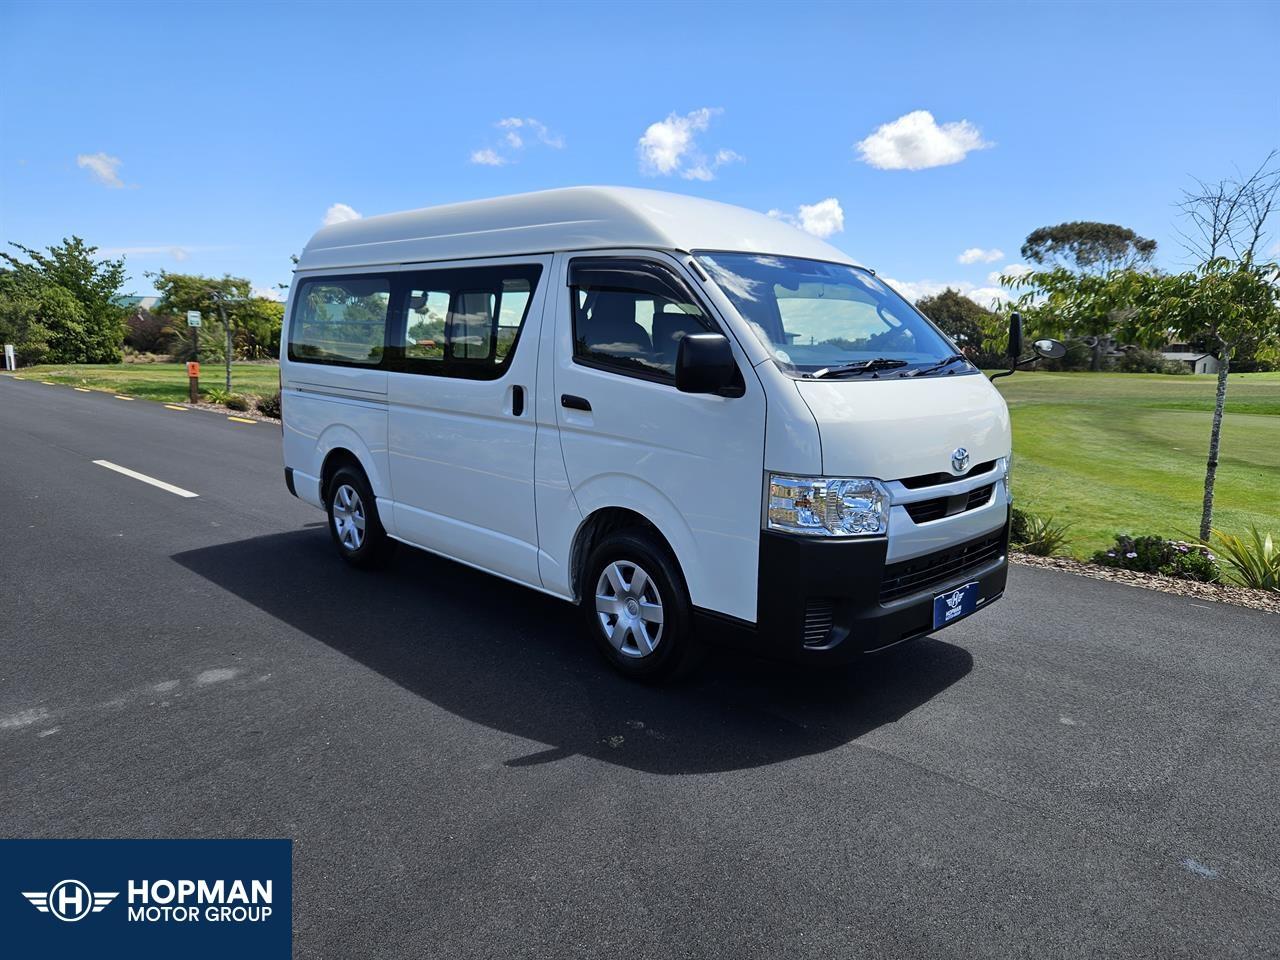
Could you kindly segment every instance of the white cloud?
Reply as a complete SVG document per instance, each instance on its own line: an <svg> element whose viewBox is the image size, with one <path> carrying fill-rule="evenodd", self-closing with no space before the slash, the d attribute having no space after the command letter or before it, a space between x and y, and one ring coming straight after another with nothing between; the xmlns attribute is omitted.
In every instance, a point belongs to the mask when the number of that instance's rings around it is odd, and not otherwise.
<svg viewBox="0 0 1280 960"><path fill-rule="evenodd" d="M118 173L122 162L119 158L111 156L103 152L91 154L78 154L76 160L78 168L88 169L92 177L99 183L109 188L119 189L125 186Z"/></svg>
<svg viewBox="0 0 1280 960"><path fill-rule="evenodd" d="M1001 279L1003 276L1016 277L1020 277L1033 272L1033 268L1025 264L1019 263L1008 264L1001 269L990 272L987 277L987 283L996 286L1001 286Z"/></svg>
<svg viewBox="0 0 1280 960"><path fill-rule="evenodd" d="M958 163L971 151L989 148L992 144L983 140L977 127L966 120L937 124L932 114L924 110L916 110L883 125L856 145L860 158L873 167L889 170L917 170Z"/></svg>
<svg viewBox="0 0 1280 960"><path fill-rule="evenodd" d="M831 197L810 205L801 204L794 215L775 209L768 211L768 216L783 220L819 238L826 238L844 230L844 213L837 198Z"/></svg>
<svg viewBox="0 0 1280 960"><path fill-rule="evenodd" d="M957 262L962 264L989 263L1001 259L1004 255L1003 251L997 248L987 249L974 247L966 249L957 258Z"/></svg>
<svg viewBox="0 0 1280 960"><path fill-rule="evenodd" d="M536 118L508 117L499 120L493 125L503 133L493 146L472 150L469 160L472 164L497 167L518 161L519 156L532 142L554 149L563 149L565 144L562 136L554 133L543 123Z"/></svg>
<svg viewBox="0 0 1280 960"><path fill-rule="evenodd" d="M474 164L488 166L502 166L508 162L504 157L500 155L494 150L490 148L481 149L473 151L470 156L470 162Z"/></svg>
<svg viewBox="0 0 1280 960"><path fill-rule="evenodd" d="M121 256L167 256L179 262L185 261L189 259L193 248L175 245L156 245L154 246L137 246L104 248L99 251L100 256L113 258Z"/></svg>
<svg viewBox="0 0 1280 960"><path fill-rule="evenodd" d="M716 170L728 164L745 162L745 158L733 149L719 148L709 157L698 145L697 135L708 130L712 118L722 112L720 108L707 108L703 107L682 116L672 112L665 120L650 124L637 143L641 172L650 176L679 174L683 179L706 181L714 179Z"/></svg>
<svg viewBox="0 0 1280 960"><path fill-rule="evenodd" d="M283 291L276 287L253 286L251 295L256 298L260 298L280 302L284 300Z"/></svg>
<svg viewBox="0 0 1280 960"><path fill-rule="evenodd" d="M904 281L882 276L881 279L895 289L906 299L913 303L924 297L937 295L949 288L957 291L973 300L981 306L990 308L998 302L1011 299L1008 291L996 285L980 287L972 283L964 281L943 282L932 280Z"/></svg>
<svg viewBox="0 0 1280 960"><path fill-rule="evenodd" d="M360 219L362 215L350 206L344 203L334 203L328 209L324 217L323 224L329 226L353 220Z"/></svg>

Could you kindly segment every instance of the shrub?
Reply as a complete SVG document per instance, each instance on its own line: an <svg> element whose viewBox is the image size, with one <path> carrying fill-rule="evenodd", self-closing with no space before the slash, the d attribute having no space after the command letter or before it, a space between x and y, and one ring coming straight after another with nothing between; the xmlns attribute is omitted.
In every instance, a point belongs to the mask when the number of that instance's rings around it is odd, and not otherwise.
<svg viewBox="0 0 1280 960"><path fill-rule="evenodd" d="M1137 373L1188 374L1192 371L1187 365L1175 360L1166 360L1161 352L1137 347L1128 347L1115 363L1113 368L1121 372Z"/></svg>
<svg viewBox="0 0 1280 960"><path fill-rule="evenodd" d="M1111 548L1094 554L1093 562L1107 566L1204 582L1220 582L1221 572L1212 554L1204 545L1171 540L1156 536L1133 537L1121 533Z"/></svg>
<svg viewBox="0 0 1280 960"><path fill-rule="evenodd" d="M1020 532L1020 539L1016 542L1020 549L1029 554L1046 557L1055 555L1062 551L1069 538L1070 524L1056 521L1052 516L1043 518L1035 515L1019 511L1021 515L1023 528Z"/></svg>
<svg viewBox="0 0 1280 960"><path fill-rule="evenodd" d="M229 409L240 412L248 412L251 408L251 402L250 398L240 394L231 393L227 395L222 404Z"/></svg>
<svg viewBox="0 0 1280 960"><path fill-rule="evenodd" d="M1280 552L1270 532L1263 534L1252 524L1247 539L1214 530L1213 535L1216 540L1219 556L1231 569L1236 579L1245 586L1261 590L1280 591Z"/></svg>
<svg viewBox="0 0 1280 960"><path fill-rule="evenodd" d="M281 419L281 393L278 391L271 395L263 397L258 397L256 403L257 409L260 414L277 419Z"/></svg>
<svg viewBox="0 0 1280 960"><path fill-rule="evenodd" d="M171 337L167 330L168 320L152 313L144 308L139 308L125 319L126 332L124 338L124 344L139 353L159 353L165 350Z"/></svg>
<svg viewBox="0 0 1280 960"><path fill-rule="evenodd" d="M212 404L225 405L228 399L232 394L226 389L219 387L210 387L203 390L206 401Z"/></svg>
<svg viewBox="0 0 1280 960"><path fill-rule="evenodd" d="M1017 508L1011 508L1010 519L1010 542L1015 545L1023 545L1027 539L1027 531L1029 514Z"/></svg>

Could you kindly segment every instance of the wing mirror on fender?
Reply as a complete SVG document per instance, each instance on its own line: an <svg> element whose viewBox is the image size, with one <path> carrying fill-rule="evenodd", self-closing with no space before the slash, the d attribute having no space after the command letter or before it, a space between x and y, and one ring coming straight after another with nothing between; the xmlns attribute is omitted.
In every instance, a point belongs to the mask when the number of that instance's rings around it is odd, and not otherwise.
<svg viewBox="0 0 1280 960"><path fill-rule="evenodd" d="M741 396L744 390L741 376L734 360L730 342L723 334L715 333L686 334L680 339L677 353L675 374L677 390L685 393L714 394L724 396Z"/></svg>
<svg viewBox="0 0 1280 960"><path fill-rule="evenodd" d="M1059 359L1067 353L1066 345L1059 341L1049 338L1043 338L1033 341L1032 346L1033 356L1021 358L1024 340L1023 335L1022 318L1018 312L1011 312L1007 352L1010 362L1010 369L990 375L991 380L1012 375L1021 366L1035 363L1042 359Z"/></svg>
<svg viewBox="0 0 1280 960"><path fill-rule="evenodd" d="M1032 348L1039 358L1050 359L1059 359L1066 355L1067 349L1065 344L1054 339L1044 338L1033 341Z"/></svg>

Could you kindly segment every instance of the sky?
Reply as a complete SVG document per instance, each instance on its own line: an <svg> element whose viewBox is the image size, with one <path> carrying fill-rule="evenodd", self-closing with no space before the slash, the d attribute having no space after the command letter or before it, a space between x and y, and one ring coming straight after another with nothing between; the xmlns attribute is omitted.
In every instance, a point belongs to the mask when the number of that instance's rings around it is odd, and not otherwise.
<svg viewBox="0 0 1280 960"><path fill-rule="evenodd" d="M1158 264L1171 270L1186 265L1175 204L1194 176L1212 181L1257 165L1280 141L1280 3L590 3L132 3L0 0L0 239L43 248L75 233L109 255L125 255L132 294L153 291L146 273L160 270L246 277L266 295L290 280L291 256L327 221L582 183L630 185L695 195L772 213L826 239L915 297L953 286L984 302L999 295L998 275L1019 270L1021 241L1038 226L1073 220L1113 221L1159 241Z"/></svg>

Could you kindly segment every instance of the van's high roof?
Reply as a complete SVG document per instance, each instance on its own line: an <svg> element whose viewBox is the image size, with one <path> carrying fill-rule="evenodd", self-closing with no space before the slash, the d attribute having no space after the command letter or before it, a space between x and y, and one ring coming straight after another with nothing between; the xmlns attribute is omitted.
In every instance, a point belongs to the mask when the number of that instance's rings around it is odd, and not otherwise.
<svg viewBox="0 0 1280 960"><path fill-rule="evenodd" d="M854 264L854 260L838 249L782 221L744 208L688 196L635 188L609 187L573 187L434 207L348 221L323 228L313 236L300 257L298 271L521 255L559 251L638 247L679 251L712 250L770 253Z"/></svg>

